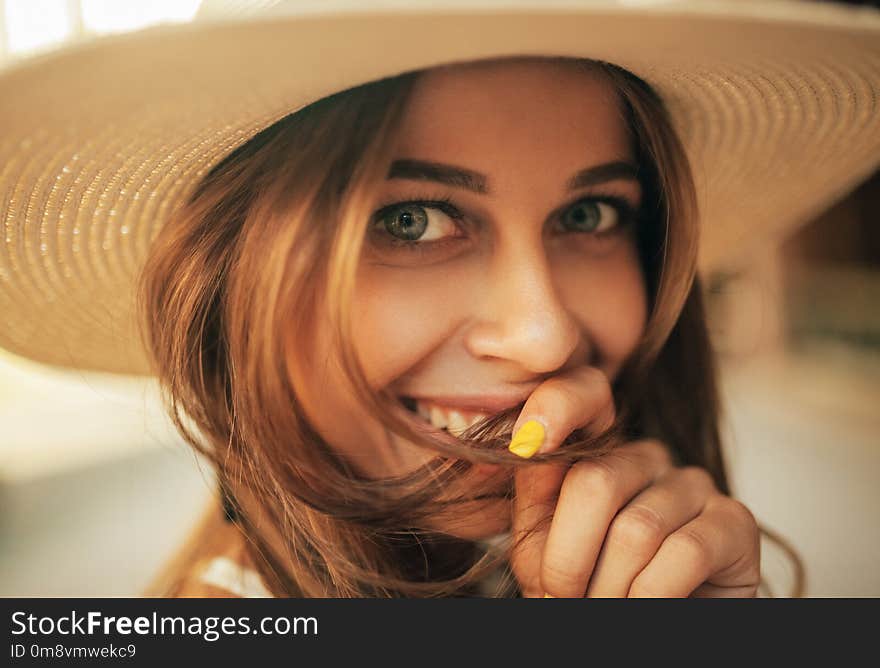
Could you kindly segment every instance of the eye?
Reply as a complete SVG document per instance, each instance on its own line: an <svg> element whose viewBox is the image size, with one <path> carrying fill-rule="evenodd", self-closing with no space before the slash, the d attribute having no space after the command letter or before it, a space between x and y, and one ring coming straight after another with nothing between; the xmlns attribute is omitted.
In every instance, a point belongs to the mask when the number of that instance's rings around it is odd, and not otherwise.
<svg viewBox="0 0 880 668"><path fill-rule="evenodd" d="M458 227L451 216L440 208L442 202L433 207L426 203L407 202L386 207L376 214L377 226L393 237L393 241L406 243L419 242L429 242L439 240L449 236L457 236Z"/></svg>
<svg viewBox="0 0 880 668"><path fill-rule="evenodd" d="M584 199L575 203L563 212L562 219L562 224L572 231L589 233L606 231L616 227L620 222L620 212L615 205L596 199Z"/></svg>

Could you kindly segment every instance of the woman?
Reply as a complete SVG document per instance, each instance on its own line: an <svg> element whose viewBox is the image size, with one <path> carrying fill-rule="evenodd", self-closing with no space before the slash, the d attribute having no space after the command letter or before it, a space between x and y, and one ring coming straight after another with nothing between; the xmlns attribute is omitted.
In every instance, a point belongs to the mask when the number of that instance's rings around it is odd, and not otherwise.
<svg viewBox="0 0 880 668"><path fill-rule="evenodd" d="M671 595L728 587L731 594L754 595L759 580L756 525L747 510L715 489L726 489L717 436L715 390L698 289L691 279L695 259L693 197L686 161L656 99L622 71L580 61L515 59L454 66L368 85L323 101L280 122L246 144L207 177L186 211L164 228L147 263L145 311L161 377L181 382L169 394L191 415L225 395L234 398L216 422L199 425L207 434L236 419L241 432L228 447L203 449L226 480L268 479L277 492L248 490L267 506L284 491L292 497L269 522L291 528L290 544L301 546L293 568L307 562L307 548L336 582L319 582L313 594L360 595L382 553L366 564L335 563L341 540L366 543L377 535L386 543L403 528L420 526L462 538L481 539L512 529L527 532L543 512L552 511L552 523L530 535L514 553L511 566L525 594L624 596L641 591ZM425 423L451 432L521 405L510 450L523 458L554 451L574 461L573 447L557 448L576 427L598 437L614 423L618 408L632 414L621 429L630 437L600 459L516 468L513 517L495 465L479 465L457 478L434 460L437 449L412 447L426 438L409 435ZM331 296L332 282L351 275L340 259L325 256L336 243L354 245L364 238L348 299ZM356 399L381 390L409 410L402 435L386 430L382 404L360 407ZM347 358L334 351L333 301L341 301L356 354ZM498 493L499 499L434 509L427 500L459 486L462 494ZM348 384L340 360L357 358L364 366L362 385ZM207 367L186 362L194 348L226 350ZM466 463L475 447L452 440L441 451ZM484 461L509 464L512 456L484 446ZM659 347L671 357L672 379L653 361ZM659 240L669 235L666 272L661 272ZM663 420L683 413L678 429L663 429ZM286 375L265 387L283 359ZM627 125L634 106L647 116ZM639 380L621 377L628 361ZM677 367L686 350L690 375ZM666 209L677 226L663 230ZM672 459L702 467L673 468ZM226 332L193 325L214 322ZM254 299L254 295L278 295L278 301ZM399 493L386 478L402 478ZM287 544L278 538L278 562Z"/></svg>
<svg viewBox="0 0 880 668"><path fill-rule="evenodd" d="M215 547L177 566L171 594L235 593L234 581L250 583L238 593L308 596L522 595L527 596L754 596L760 580L758 528L747 508L729 496L720 445L714 372L696 275L698 243L697 196L688 156L665 104L649 84L627 70L564 47L567 57L504 56L455 62L465 51L453 49L430 69L397 74L322 97L260 131L206 171L153 239L140 278L144 340L179 430L214 464L234 526ZM561 29L561 17L541 16Z"/></svg>

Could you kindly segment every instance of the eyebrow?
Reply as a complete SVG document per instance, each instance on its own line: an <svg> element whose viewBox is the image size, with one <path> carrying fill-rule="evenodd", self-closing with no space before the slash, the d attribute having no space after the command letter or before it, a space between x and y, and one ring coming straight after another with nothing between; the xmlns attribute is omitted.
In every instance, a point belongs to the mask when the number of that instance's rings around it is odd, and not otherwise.
<svg viewBox="0 0 880 668"><path fill-rule="evenodd" d="M432 181L482 194L489 194L488 181L487 177L481 173L456 166L433 162L408 159L400 159L392 162L387 178ZM566 186L568 190L575 190L614 180L627 180L640 182L637 165L622 160L618 160L589 167L581 170L568 180Z"/></svg>

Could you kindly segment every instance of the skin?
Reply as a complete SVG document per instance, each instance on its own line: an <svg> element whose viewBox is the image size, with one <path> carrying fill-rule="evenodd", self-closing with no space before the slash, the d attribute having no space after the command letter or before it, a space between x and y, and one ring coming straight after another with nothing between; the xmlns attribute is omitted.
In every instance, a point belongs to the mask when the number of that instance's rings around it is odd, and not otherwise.
<svg viewBox="0 0 880 668"><path fill-rule="evenodd" d="M552 451L576 426L599 431L615 418L610 384L645 332L648 301L631 225L622 224L613 206L584 204L584 197L618 197L637 210L642 196L638 180L621 177L571 190L570 179L584 169L609 162L635 163L614 90L598 75L564 64L526 60L462 65L432 71L419 79L397 139L395 159L458 167L482 176L483 193L407 171L388 179L376 194L376 208L387 215L369 223L354 301L355 347L371 386L407 396L499 395L511 405L527 400L514 430L532 418L547 428L542 451ZM758 534L754 518L742 504L718 493L707 473L697 468L675 468L662 442L626 443L600 460L564 467L548 465L517 467L515 504L485 503L436 520L435 528L470 539L529 528L542 513L554 515L548 529L534 534L513 554L512 568L526 596L620 596L755 595L759 577ZM318 389L304 397L304 409L324 437L361 473L375 478L403 474L437 456L385 432L378 421L363 410L344 381L341 370L319 334L312 355L289 360L295 384ZM387 206L411 200L448 200L447 209L427 209L428 223L417 247L392 246L386 220L400 220ZM572 223L578 205L602 215L599 231L585 230Z"/></svg>

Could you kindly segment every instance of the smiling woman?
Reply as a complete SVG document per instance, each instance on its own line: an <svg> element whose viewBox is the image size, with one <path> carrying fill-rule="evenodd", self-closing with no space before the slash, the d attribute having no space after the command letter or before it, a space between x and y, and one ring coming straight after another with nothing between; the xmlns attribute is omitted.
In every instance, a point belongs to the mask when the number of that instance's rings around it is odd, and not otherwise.
<svg viewBox="0 0 880 668"><path fill-rule="evenodd" d="M144 273L144 309L153 353L178 409L201 418L200 429L225 445L202 450L214 460L240 523L259 554L249 561L278 595L428 595L466 593L505 557L514 592L539 595L627 595L656 552L663 578L662 540L679 529L722 533L716 563L694 568L687 582L670 584L670 593L688 594L720 572L723 577L703 587L753 593L757 584L757 537L752 517L728 499L717 434L714 380L694 272L696 221L687 161L659 101L645 83L611 65L572 59L517 58L456 65L397 77L334 95L282 120L236 151L208 175L189 203L156 240ZM632 548L629 518L653 518L657 529ZM510 535L509 552L486 551L487 540ZM600 554L605 532L623 537ZM207 359L188 356L193 348L214 351ZM522 466L533 455L556 464ZM674 566L700 557L675 554ZM679 367L686 347L690 371ZM252 297L277 294L278 303ZM235 414L233 432L222 427Z"/></svg>
<svg viewBox="0 0 880 668"><path fill-rule="evenodd" d="M7 235L0 266L0 343L19 353L56 364L156 375L179 433L216 469L222 499L152 594L384 597L395 596L755 596L760 582L759 529L750 511L730 494L721 448L715 369L703 311L698 264L716 266L797 224L857 182L880 157L878 17L809 3L796 18L751 2L629 7L600 1L458 11L449 8L303 17L282 1L246 20L206 14L187 29L158 29L100 43L0 76L0 204Z"/></svg>

